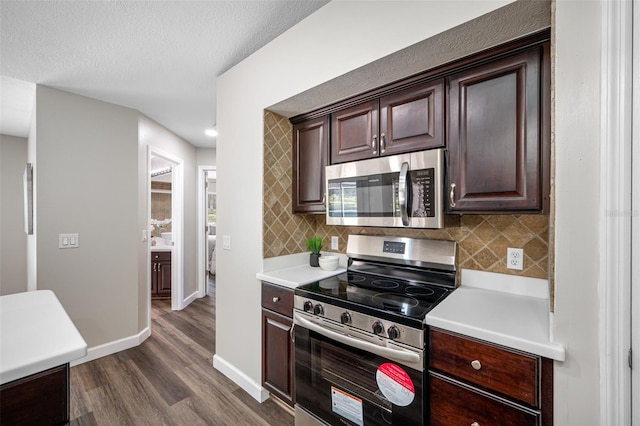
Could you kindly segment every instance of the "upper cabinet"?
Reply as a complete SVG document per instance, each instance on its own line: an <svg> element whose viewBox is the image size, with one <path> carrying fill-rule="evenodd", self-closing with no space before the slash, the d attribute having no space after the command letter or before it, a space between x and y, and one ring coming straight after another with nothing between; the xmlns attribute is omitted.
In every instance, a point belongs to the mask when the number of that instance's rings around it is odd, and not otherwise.
<svg viewBox="0 0 640 426"><path fill-rule="evenodd" d="M328 163L328 138L329 120L328 116L309 120L293 125L292 198L293 213L325 213L325 177L324 173L325 167Z"/></svg>
<svg viewBox="0 0 640 426"><path fill-rule="evenodd" d="M447 145L449 156L446 190L448 213L535 212L539 213L548 211L549 195L549 94L549 50L546 44L516 54L483 64L452 75L448 78L449 88L449 125Z"/></svg>
<svg viewBox="0 0 640 426"><path fill-rule="evenodd" d="M339 110L331 114L331 163L333 164L444 146L444 81L440 79L420 84L344 109Z"/></svg>

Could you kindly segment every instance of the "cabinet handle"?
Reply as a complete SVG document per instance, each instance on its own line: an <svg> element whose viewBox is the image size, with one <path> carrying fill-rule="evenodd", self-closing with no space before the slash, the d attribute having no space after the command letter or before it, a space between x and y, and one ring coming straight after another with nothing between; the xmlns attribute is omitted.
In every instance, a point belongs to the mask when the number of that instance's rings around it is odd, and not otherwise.
<svg viewBox="0 0 640 426"><path fill-rule="evenodd" d="M473 360L471 363L472 368L474 368L475 370L479 370L483 367L482 366L479 360Z"/></svg>
<svg viewBox="0 0 640 426"><path fill-rule="evenodd" d="M279 301L279 297L273 297L272 299L274 303L277 303Z"/></svg>
<svg viewBox="0 0 640 426"><path fill-rule="evenodd" d="M454 208L456 205L454 198L455 193L454 195L456 185L455 183L451 183L450 186L450 192L449 197L450 201L450 207Z"/></svg>
<svg viewBox="0 0 640 426"><path fill-rule="evenodd" d="M326 191L323 195L322 201L322 205L326 205Z"/></svg>
<svg viewBox="0 0 640 426"><path fill-rule="evenodd" d="M470 426L479 426L481 425L477 422L473 422Z"/></svg>
<svg viewBox="0 0 640 426"><path fill-rule="evenodd" d="M382 133L381 136L380 145L380 149L381 153L385 153L385 149L386 139L385 133Z"/></svg>
<svg viewBox="0 0 640 426"><path fill-rule="evenodd" d="M157 263L154 262L153 265L153 270L154 272L157 271L156 266L157 268Z"/></svg>
<svg viewBox="0 0 640 426"><path fill-rule="evenodd" d="M294 342L295 342L295 336L294 332L295 324L294 322L291 327L289 332L291 341Z"/></svg>
<svg viewBox="0 0 640 426"><path fill-rule="evenodd" d="M373 138L372 143L373 155L377 155L377 135L374 135Z"/></svg>

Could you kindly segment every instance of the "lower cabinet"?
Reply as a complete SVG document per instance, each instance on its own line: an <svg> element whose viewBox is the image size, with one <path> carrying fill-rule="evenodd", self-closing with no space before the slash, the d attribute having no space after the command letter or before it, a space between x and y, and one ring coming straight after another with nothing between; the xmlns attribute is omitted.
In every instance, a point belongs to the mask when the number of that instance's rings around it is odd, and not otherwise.
<svg viewBox="0 0 640 426"><path fill-rule="evenodd" d="M551 426L553 421L553 361L536 355L511 349L443 330L430 329L429 357L430 421L431 426L458 424L466 424L475 426L496 425L524 425Z"/></svg>
<svg viewBox="0 0 640 426"><path fill-rule="evenodd" d="M5 425L65 425L70 421L69 388L69 363L4 384L0 386L0 424Z"/></svg>
<svg viewBox="0 0 640 426"><path fill-rule="evenodd" d="M158 251L156 252L152 252L151 261L151 294L152 298L171 298L171 251Z"/></svg>
<svg viewBox="0 0 640 426"><path fill-rule="evenodd" d="M265 388L289 405L293 406L295 402L294 381L294 349L293 340L291 335L293 323L292 317L293 313L293 290L285 287L263 282L262 289L262 381Z"/></svg>

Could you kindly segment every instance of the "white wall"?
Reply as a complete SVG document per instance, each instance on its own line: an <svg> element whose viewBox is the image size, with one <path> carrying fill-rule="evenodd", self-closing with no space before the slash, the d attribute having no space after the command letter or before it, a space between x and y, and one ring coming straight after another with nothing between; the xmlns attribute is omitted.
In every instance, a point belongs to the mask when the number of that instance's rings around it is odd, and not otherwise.
<svg viewBox="0 0 640 426"><path fill-rule="evenodd" d="M37 288L53 290L90 348L134 335L138 333L138 197L138 113L133 110L42 86L36 86L36 122L37 136L30 134L30 155L35 155L36 195L37 202L35 213L37 226L35 238L36 253L29 266L37 272ZM79 233L79 249L58 249L58 237L59 233Z"/></svg>
<svg viewBox="0 0 640 426"><path fill-rule="evenodd" d="M599 246L599 231L600 215L604 214L600 193L600 106L601 5L599 1L579 1L561 0L556 3L555 34L555 128L554 135L556 159L555 182L556 213L555 228L555 297L556 341L565 346L567 359L564 363L555 363L555 424L583 426L599 424L600 357L599 340L599 300L598 287L600 250Z"/></svg>
<svg viewBox="0 0 640 426"><path fill-rule="evenodd" d="M202 165L203 166L216 166L216 149L197 148L196 150L197 164L198 166Z"/></svg>
<svg viewBox="0 0 640 426"><path fill-rule="evenodd" d="M27 138L4 135L0 135L0 271L0 295L10 294L27 291L27 236L24 230L24 225L23 192L23 175L27 158Z"/></svg>
<svg viewBox="0 0 640 426"><path fill-rule="evenodd" d="M218 234L231 236L231 250L217 250L216 367L237 373L233 378L258 399L261 370L260 283L254 276L262 267L263 110L273 104L322 84L369 63L511 2L468 1L464 2L431 1L427 2L367 2L364 8L362 2L333 1L328 4L218 79L217 118L218 135L217 148Z"/></svg>

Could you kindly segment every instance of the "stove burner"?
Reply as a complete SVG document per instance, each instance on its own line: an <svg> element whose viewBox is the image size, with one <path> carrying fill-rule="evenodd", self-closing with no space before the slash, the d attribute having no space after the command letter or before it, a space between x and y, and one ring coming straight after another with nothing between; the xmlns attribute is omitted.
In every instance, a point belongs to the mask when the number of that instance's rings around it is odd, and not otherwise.
<svg viewBox="0 0 640 426"><path fill-rule="evenodd" d="M352 283L356 283L364 281L366 279L364 276L352 274L350 272L348 275L348 282Z"/></svg>
<svg viewBox="0 0 640 426"><path fill-rule="evenodd" d="M435 292L433 289L426 287L412 285L410 286L405 287L405 292L410 295L421 296L430 296L434 294Z"/></svg>
<svg viewBox="0 0 640 426"><path fill-rule="evenodd" d="M373 280L371 283L371 287L382 289L391 289L395 288L399 286L398 282L389 280Z"/></svg>
<svg viewBox="0 0 640 426"><path fill-rule="evenodd" d="M394 312L396 312L407 315L411 309L416 307L420 303L412 297L408 297L404 294L390 293L379 293L372 297L372 300L384 309Z"/></svg>

